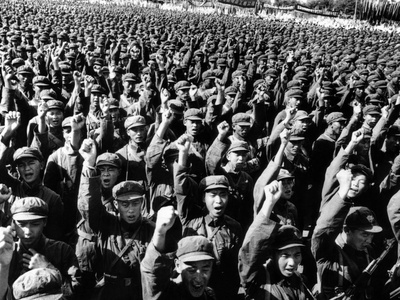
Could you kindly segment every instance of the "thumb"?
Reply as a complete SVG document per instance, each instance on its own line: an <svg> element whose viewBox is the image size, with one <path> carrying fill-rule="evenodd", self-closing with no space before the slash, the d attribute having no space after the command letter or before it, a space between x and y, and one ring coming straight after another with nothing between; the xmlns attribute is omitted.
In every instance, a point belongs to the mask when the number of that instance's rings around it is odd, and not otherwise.
<svg viewBox="0 0 400 300"><path fill-rule="evenodd" d="M32 248L29 248L29 250L32 254L33 255L39 254L37 251Z"/></svg>

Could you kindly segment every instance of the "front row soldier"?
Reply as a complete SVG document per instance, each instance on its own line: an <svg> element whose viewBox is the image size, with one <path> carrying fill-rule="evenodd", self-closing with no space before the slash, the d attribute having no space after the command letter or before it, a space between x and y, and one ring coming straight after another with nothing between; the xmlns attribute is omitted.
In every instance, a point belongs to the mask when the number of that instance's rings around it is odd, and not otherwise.
<svg viewBox="0 0 400 300"><path fill-rule="evenodd" d="M177 214L176 210L171 206L166 206L161 208L158 212L157 217L156 226L152 240L147 249L146 255L141 264L143 291L143 298L147 300L164 300L171 299L187 300L194 299L215 300L216 298L212 289L208 286L208 282L211 276L214 262L214 253L212 243L206 238L202 236L191 236L185 237L180 240L176 249L176 245L172 246L167 245L168 238L167 233L174 224ZM180 277L176 280L171 280L171 272L173 264ZM174 260L174 251L176 250L176 257Z"/></svg>
<svg viewBox="0 0 400 300"><path fill-rule="evenodd" d="M336 196L325 204L318 219L312 238L312 251L316 260L321 283L319 290L329 299L337 296L345 292L355 284L363 271L378 254L374 252L373 241L374 236L383 230L378 224L374 212L368 208L363 206L354 206L352 199L347 196L350 190L355 186L353 182L354 178L359 177L358 173L353 174L354 170L346 169L341 169L336 176L340 184L339 190ZM375 299L380 296L385 282L387 278L386 274L377 273L373 275L367 288L358 289L351 299ZM361 183L357 183L356 186L361 186Z"/></svg>
<svg viewBox="0 0 400 300"><path fill-rule="evenodd" d="M6 227L0 227L0 299L13 299L11 288L13 284L20 275L31 270L41 268L48 268L58 270L61 274L63 278L63 289L65 297L73 295L73 289L79 286L77 279L79 276L79 271L78 262L73 250L70 246L63 242L49 239L43 235L43 231L46 225L49 211L48 206L42 199L35 197L18 198L11 207L12 221L12 225Z"/></svg>
<svg viewBox="0 0 400 300"><path fill-rule="evenodd" d="M270 219L270 217L274 206L280 198L283 190L282 182L274 181L264 188L265 196L265 200L261 209L254 220L247 233L239 253L239 272L241 279L241 284L247 299L262 300L266 299L275 300L298 300L315 299L309 290L303 277L297 270L302 261L304 245L302 242L300 231L295 227L291 225L281 225Z"/></svg>
<svg viewBox="0 0 400 300"><path fill-rule="evenodd" d="M183 134L175 143L179 151L178 158L178 162L174 164L174 177L175 183L174 188L176 195L179 217L183 227L183 236L196 235L201 235L207 238L212 244L214 248L214 255L216 263L209 285L213 288L218 299L225 297L232 299L236 299L240 281L237 269L237 258L243 235L241 226L238 222L226 214L226 209L229 203L229 197L230 185L227 177L220 175L207 176L201 180L199 185L189 176L189 167L188 160L191 144L191 139L189 135Z"/></svg>
<svg viewBox="0 0 400 300"><path fill-rule="evenodd" d="M87 139L82 142L80 152L84 159L81 182L80 201L87 201L89 226L98 237L97 242L96 253L99 257L104 279L99 285L104 284L100 289L98 299L143 299L141 286L140 263L143 258L154 231L154 224L142 216L141 212L145 194L144 188L140 183L133 181L125 181L114 186L112 192L114 199L114 205L118 211L118 215L108 212L102 202L101 187L101 180L98 172L95 168L96 156L96 148L93 140Z"/></svg>

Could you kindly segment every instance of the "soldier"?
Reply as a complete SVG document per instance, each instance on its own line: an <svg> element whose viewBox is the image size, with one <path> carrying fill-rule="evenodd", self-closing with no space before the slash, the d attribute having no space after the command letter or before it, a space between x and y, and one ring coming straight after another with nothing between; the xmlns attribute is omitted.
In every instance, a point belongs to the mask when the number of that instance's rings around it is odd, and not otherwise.
<svg viewBox="0 0 400 300"><path fill-rule="evenodd" d="M148 300L165 299L216 299L213 291L208 285L212 272L214 259L212 243L206 238L202 236L191 236L182 238L178 244L178 248L176 252L175 266L179 276L179 280L171 280L171 268L173 264L172 253L175 249L167 246L167 233L174 224L176 216L176 212L172 206L168 206L160 209L157 215L157 220L156 227L152 241L149 246L141 266L144 299Z"/></svg>
<svg viewBox="0 0 400 300"><path fill-rule="evenodd" d="M142 299L140 272L140 262L144 256L147 246L151 239L154 229L153 223L142 217L141 213L145 190L140 183L133 181L125 181L115 186L112 191L114 199L114 204L120 214L116 216L107 211L101 200L101 180L94 168L96 157L96 148L92 140L87 139L83 143L79 153L85 158L81 182L83 182L80 201L87 200L89 224L94 233L98 235L98 239L96 253L100 256L102 267L104 272L103 276L104 282L97 299Z"/></svg>
<svg viewBox="0 0 400 300"><path fill-rule="evenodd" d="M35 197L25 197L19 199L14 202L11 208L12 218L12 225L5 228L0 226L0 283L0 299L3 299L12 292L10 288L15 280L22 274L30 270L40 268L46 268L55 269L59 271L63 277L64 295L73 295L72 288L77 286L76 277L79 273L78 261L71 247L62 242L49 239L43 235L43 231L46 225L49 212L48 206L42 199ZM15 243L15 237L19 238Z"/></svg>

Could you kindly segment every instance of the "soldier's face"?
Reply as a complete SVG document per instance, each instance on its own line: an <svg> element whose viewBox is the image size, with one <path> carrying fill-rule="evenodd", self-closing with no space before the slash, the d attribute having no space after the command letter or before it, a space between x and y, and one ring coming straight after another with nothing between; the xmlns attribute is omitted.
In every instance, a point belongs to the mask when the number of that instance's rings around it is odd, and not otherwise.
<svg viewBox="0 0 400 300"><path fill-rule="evenodd" d="M351 183L350 188L347 194L347 197L351 199L360 195L368 188L368 183L367 178L364 174L358 173L354 173L356 174L353 174Z"/></svg>
<svg viewBox="0 0 400 300"><path fill-rule="evenodd" d="M181 274L183 284L185 288L189 293L192 297L197 298L202 296L210 278L211 277L213 261L211 260L207 260L191 262L181 262L178 258L175 262L177 271Z"/></svg>
<svg viewBox="0 0 400 300"><path fill-rule="evenodd" d="M285 199L286 200L290 200L293 195L294 191L293 189L294 187L295 182L294 178L284 178L286 179L282 179L282 193L281 198Z"/></svg>
<svg viewBox="0 0 400 300"><path fill-rule="evenodd" d="M33 183L39 179L41 170L43 167L43 163L39 162L39 160L32 158L23 158L25 159L20 159L17 163L17 167L19 175L21 176L22 180L29 184Z"/></svg>
<svg viewBox="0 0 400 300"><path fill-rule="evenodd" d="M365 251L368 246L372 243L372 241L374 234L372 233L367 232L363 230L350 230L346 232L347 240L347 244L348 244L355 249L359 251Z"/></svg>
<svg viewBox="0 0 400 300"><path fill-rule="evenodd" d="M117 203L113 203L117 206L121 219L123 220L127 223L130 224L134 224L138 221L139 221L141 216L141 212L142 196L139 197L141 198L132 199L134 200L124 201L114 201Z"/></svg>
<svg viewBox="0 0 400 300"><path fill-rule="evenodd" d="M130 140L138 144L144 142L146 137L146 127L144 126L138 126L130 128L129 128L127 132L129 136Z"/></svg>
<svg viewBox="0 0 400 300"><path fill-rule="evenodd" d="M205 204L210 216L213 218L218 218L222 216L224 214L226 207L228 203L229 194L227 189L222 189L218 188L216 189L212 189L205 192L204 196L204 200Z"/></svg>
<svg viewBox="0 0 400 300"><path fill-rule="evenodd" d="M280 271L283 276L288 277L292 276L297 269L302 260L302 255L300 247L296 246L297 247L293 247L286 249L280 250L279 249L275 255L275 259L277 263L278 267Z"/></svg>
<svg viewBox="0 0 400 300"><path fill-rule="evenodd" d="M103 166L99 167L101 183L103 188L107 189L111 189L116 183L119 175L120 175L120 170L117 168L113 166Z"/></svg>
<svg viewBox="0 0 400 300"><path fill-rule="evenodd" d="M26 248L29 248L29 246L33 245L38 241L42 234L44 228L46 224L46 219L42 218L42 219L18 221L14 221L16 233L18 237Z"/></svg>

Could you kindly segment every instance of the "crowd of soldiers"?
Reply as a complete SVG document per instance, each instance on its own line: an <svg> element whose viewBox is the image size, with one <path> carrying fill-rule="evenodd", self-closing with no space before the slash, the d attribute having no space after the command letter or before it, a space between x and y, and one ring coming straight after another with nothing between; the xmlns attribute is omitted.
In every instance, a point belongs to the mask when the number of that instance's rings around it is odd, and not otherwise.
<svg viewBox="0 0 400 300"><path fill-rule="evenodd" d="M110 5L81 2L66 5L61 2L7 0L0 3L1 104L0 109L0 299L280 299L397 299L400 285L400 272L396 245L400 235L400 37L394 33L363 28L332 28L312 23L270 18L252 18L165 10L129 5Z"/></svg>

